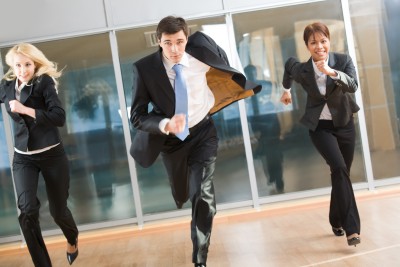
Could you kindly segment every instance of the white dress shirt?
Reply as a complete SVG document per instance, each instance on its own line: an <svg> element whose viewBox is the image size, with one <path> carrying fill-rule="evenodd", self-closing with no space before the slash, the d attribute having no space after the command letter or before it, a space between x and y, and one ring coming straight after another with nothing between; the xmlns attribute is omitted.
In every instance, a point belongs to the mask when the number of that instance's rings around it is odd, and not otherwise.
<svg viewBox="0 0 400 267"><path fill-rule="evenodd" d="M185 52L179 64L183 65L182 71L186 84L188 92L188 127L191 128L201 121L209 112L214 105L215 99L213 94L207 84L206 73L209 71L210 67ZM175 64L163 56L163 63L166 69L167 74L173 88L176 74L172 68ZM167 118L162 120L159 125L161 131L167 134L164 130L166 125L170 119Z"/></svg>
<svg viewBox="0 0 400 267"><path fill-rule="evenodd" d="M323 73L319 70L313 60L312 62L313 66L315 75L316 82L318 87L321 94L322 95L326 96L326 87L327 75ZM319 118L321 120L332 120L332 116L330 112L329 108L327 104L325 104ZM328 62L328 59L330 58L327 58L326 62Z"/></svg>

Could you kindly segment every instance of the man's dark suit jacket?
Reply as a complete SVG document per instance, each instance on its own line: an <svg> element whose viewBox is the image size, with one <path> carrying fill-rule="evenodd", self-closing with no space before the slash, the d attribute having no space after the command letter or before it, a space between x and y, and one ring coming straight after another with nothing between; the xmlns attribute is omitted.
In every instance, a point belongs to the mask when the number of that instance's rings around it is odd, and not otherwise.
<svg viewBox="0 0 400 267"><path fill-rule="evenodd" d="M13 120L14 130L14 146L21 151L30 151L39 149L53 145L61 142L61 138L57 127L62 127L66 119L65 112L58 97L54 81L49 75L43 75L32 80L21 91L20 102L26 106L35 109L36 115L36 119L29 116L11 112L9 104L9 100L15 100L15 86L16 80L10 81L3 80L0 86L0 103L4 103L7 111Z"/></svg>
<svg viewBox="0 0 400 267"><path fill-rule="evenodd" d="M358 87L355 67L350 56L344 54L334 53L329 53L329 61L327 65L338 72L338 79L335 80L328 76L326 84L326 95L321 94L317 85L311 57L306 63L301 63L295 58L290 58L286 61L284 75L282 84L285 89L291 88L293 80L301 84L304 89L307 93L307 100L305 113L301 120L302 123L311 130L315 130L318 124L320 115L326 102L332 115L333 123L335 127L343 127L348 123L353 114L360 109L356 103L353 97L350 93L354 93Z"/></svg>
<svg viewBox="0 0 400 267"><path fill-rule="evenodd" d="M168 136L161 132L159 128L159 124L162 119L173 117L175 109L175 99L174 90L169 80L164 66L162 60L162 51L160 50L134 63L133 68L134 77L133 86L133 96L130 119L134 127L138 129L131 146L130 153L139 164L144 167L148 167L154 163L165 141ZM236 101L253 95L261 90L261 86L255 84L246 80L245 75L230 67L227 57L223 49L218 46L213 39L200 32L196 32L188 38L188 42L186 48L186 52L197 59L211 67L207 74L207 82L215 98L215 102L214 106L210 111L211 115ZM148 106L150 102L153 108L149 113Z"/></svg>

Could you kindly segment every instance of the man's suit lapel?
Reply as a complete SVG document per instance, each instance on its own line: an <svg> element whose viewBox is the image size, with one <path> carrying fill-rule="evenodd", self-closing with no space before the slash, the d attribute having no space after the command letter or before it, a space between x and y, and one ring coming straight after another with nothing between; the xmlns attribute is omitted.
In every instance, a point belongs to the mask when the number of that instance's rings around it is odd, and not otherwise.
<svg viewBox="0 0 400 267"><path fill-rule="evenodd" d="M227 56L225 52L219 48L215 41L208 36L200 32L196 32L189 36L188 43L185 50L186 52L198 60L210 66L210 67L218 69L226 72L233 73L238 73L238 71L234 69L229 65Z"/></svg>
<svg viewBox="0 0 400 267"><path fill-rule="evenodd" d="M212 67L225 70L231 70L228 67L221 58L218 57L214 54L207 48L203 47L187 47L186 52L200 61Z"/></svg>
<svg viewBox="0 0 400 267"><path fill-rule="evenodd" d="M159 51L156 56L153 64L155 77L157 83L161 89L164 92L167 99L162 99L163 101L167 101L168 103L172 103L173 106L175 106L175 95L174 90L171 84L167 74L166 70L162 61L162 53L163 52ZM155 95L159 95L161 94L157 94Z"/></svg>
<svg viewBox="0 0 400 267"><path fill-rule="evenodd" d="M206 35L200 32L196 32L190 36L185 51L198 60L211 67L210 68L206 75L208 85L214 96L215 100L214 107L210 110L210 114L213 114L234 102L251 96L257 93L261 90L261 86L257 85L250 81L247 81L244 75L230 66L226 53L215 42L215 41Z"/></svg>

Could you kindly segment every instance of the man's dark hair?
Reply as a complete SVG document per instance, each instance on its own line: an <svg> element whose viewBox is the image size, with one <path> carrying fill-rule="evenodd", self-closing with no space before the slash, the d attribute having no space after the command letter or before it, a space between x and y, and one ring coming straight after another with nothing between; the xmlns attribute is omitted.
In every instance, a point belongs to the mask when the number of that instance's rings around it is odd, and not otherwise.
<svg viewBox="0 0 400 267"><path fill-rule="evenodd" d="M174 34L182 30L187 38L188 36L188 27L185 20L181 17L169 16L167 16L160 21L157 27L156 33L157 35L157 39L160 41L163 33L170 34Z"/></svg>

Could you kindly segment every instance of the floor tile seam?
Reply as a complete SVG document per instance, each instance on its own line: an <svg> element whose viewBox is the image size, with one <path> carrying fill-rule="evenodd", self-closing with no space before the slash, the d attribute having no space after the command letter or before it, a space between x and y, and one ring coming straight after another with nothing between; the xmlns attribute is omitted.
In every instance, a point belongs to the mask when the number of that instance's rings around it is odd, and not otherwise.
<svg viewBox="0 0 400 267"><path fill-rule="evenodd" d="M392 245L383 247L375 249L369 250L363 252L359 252L351 255L340 257L328 260L318 262L307 265L303 265L299 267L313 267L329 263L338 262L344 260L361 256L375 253L400 247L400 244L394 244ZM362 245L361 243L360 247Z"/></svg>

